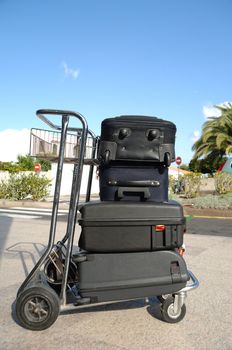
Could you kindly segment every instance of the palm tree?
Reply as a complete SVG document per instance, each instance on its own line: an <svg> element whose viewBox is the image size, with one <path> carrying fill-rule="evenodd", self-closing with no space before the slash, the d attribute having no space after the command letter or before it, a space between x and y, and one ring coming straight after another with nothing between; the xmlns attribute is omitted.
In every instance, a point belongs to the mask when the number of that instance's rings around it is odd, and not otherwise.
<svg viewBox="0 0 232 350"><path fill-rule="evenodd" d="M226 155L230 154L232 151L232 103L228 103L223 106L214 106L221 111L221 115L218 117L212 117L207 120L204 124L202 130L202 134L199 140L198 139L194 144L191 150L195 151L193 159L207 158L209 157L213 159L217 158L222 159Z"/></svg>

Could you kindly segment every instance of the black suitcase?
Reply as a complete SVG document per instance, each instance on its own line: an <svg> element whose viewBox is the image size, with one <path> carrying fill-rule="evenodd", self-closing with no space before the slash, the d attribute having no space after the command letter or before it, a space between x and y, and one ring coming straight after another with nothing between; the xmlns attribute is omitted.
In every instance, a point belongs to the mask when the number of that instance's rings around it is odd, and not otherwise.
<svg viewBox="0 0 232 350"><path fill-rule="evenodd" d="M114 162L107 166L100 165L99 170L100 199L103 201L131 200L136 201L152 201L159 202L168 201L168 168L162 165L158 164L135 162Z"/></svg>
<svg viewBox="0 0 232 350"><path fill-rule="evenodd" d="M140 116L121 116L119 117L104 119L101 125L101 133L98 154L99 160L105 164L107 164L111 161L119 160L128 161L128 160L149 161L161 162L168 166L175 160L175 152L174 147L175 141L176 127L174 123L154 117Z"/></svg>
<svg viewBox="0 0 232 350"><path fill-rule="evenodd" d="M149 297L166 294L172 294L185 287L189 277L186 265L182 257L177 253L173 251L159 251L157 252L135 253L101 254L83 254L83 261L78 263L79 281L79 291L82 298L89 298L89 302L99 302L115 300L122 300Z"/></svg>
<svg viewBox="0 0 232 350"><path fill-rule="evenodd" d="M83 205L80 209L81 217L78 221L82 228L79 243L80 248L89 252L101 252L105 253L114 252L128 252L151 251L177 248L182 246L183 242L183 234L185 230L185 220L182 207L179 203L172 201L165 203L153 203L119 202L103 202L98 201L94 202L89 202Z"/></svg>

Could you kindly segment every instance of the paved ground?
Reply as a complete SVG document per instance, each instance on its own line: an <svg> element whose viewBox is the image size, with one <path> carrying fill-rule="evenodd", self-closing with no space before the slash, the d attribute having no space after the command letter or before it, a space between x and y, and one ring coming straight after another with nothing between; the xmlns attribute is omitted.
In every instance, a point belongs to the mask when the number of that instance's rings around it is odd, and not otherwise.
<svg viewBox="0 0 232 350"><path fill-rule="evenodd" d="M200 218L196 217L198 218L190 218L190 219L187 223L188 233L195 234L206 235L215 236L219 236L232 238L232 219L215 219L214 217L210 218Z"/></svg>
<svg viewBox="0 0 232 350"><path fill-rule="evenodd" d="M187 301L187 313L185 318L180 324L170 325L160 320L159 304L155 298L148 303L143 300L122 302L114 304L86 307L59 316L58 320L50 329L40 332L34 332L23 329L14 320L13 304L17 290L25 276L34 264L47 241L49 226L48 219L9 217L0 216L0 250L1 256L0 303L0 349L6 350L21 349L77 349L83 350L88 349L162 349L210 349L232 349L232 303L231 299L232 281L232 274L231 270L232 262L232 235L230 236L230 224L232 232L232 220L221 220L211 221L211 228L208 220L194 219L189 222L189 233L185 235L185 241L187 248L186 260L189 267L197 276L200 281L200 288L189 294ZM61 219L57 228L59 238L65 233L65 222Z"/></svg>

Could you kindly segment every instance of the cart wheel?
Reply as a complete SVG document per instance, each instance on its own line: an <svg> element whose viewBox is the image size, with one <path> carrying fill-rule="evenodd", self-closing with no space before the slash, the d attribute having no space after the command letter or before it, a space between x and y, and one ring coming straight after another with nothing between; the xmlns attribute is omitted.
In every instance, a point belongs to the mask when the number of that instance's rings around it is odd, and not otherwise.
<svg viewBox="0 0 232 350"><path fill-rule="evenodd" d="M59 299L56 293L49 287L45 285L40 285L27 288L20 293L16 300L16 315L22 326L28 329L33 330L43 330L51 326L55 321L59 315L60 303Z"/></svg>
<svg viewBox="0 0 232 350"><path fill-rule="evenodd" d="M174 312L174 299L173 297L169 297L163 301L161 306L161 310L162 316L164 320L165 321L169 323L176 323L180 321L185 317L186 311L186 306L184 303L183 306L182 305L181 310L177 313Z"/></svg>

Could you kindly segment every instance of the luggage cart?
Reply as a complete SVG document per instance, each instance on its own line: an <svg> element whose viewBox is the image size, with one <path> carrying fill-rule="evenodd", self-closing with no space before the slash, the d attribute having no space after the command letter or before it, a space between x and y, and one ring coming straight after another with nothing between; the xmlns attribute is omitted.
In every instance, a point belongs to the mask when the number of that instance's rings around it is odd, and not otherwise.
<svg viewBox="0 0 232 350"><path fill-rule="evenodd" d="M89 262L91 273L95 275L98 267L106 265L104 261L104 255L96 255L80 250L76 253L73 252L73 246L75 227L77 219L79 204L81 182L84 164L90 165L86 197L86 202L90 202L92 180L94 167L99 164L96 158L96 152L99 139L88 128L86 120L80 113L63 110L41 109L36 112L37 116L51 128L61 132L60 144L52 213L48 243L47 247L37 263L19 288L16 299L16 316L23 327L33 330L42 330L51 326L57 318L60 311L83 305L104 301L144 298L157 295L161 303L161 312L165 321L171 323L179 322L185 316L186 310L185 301L187 293L195 288L200 284L192 272L186 270L186 266L181 256L175 252L168 253L171 260L174 253L182 267L186 282L179 282L171 288L167 286L152 286L142 288L138 285L133 290L128 284L124 293L109 287L109 282L104 292L100 291L100 298L87 296L95 293L95 288L90 287L87 292L81 287L84 277L88 270L86 262ZM65 145L68 131L76 134L80 142L78 158L74 159L74 168L66 232L62 240L55 243L62 173L65 157ZM144 260L145 256L140 253L133 253L133 260L130 253L124 254L119 257L127 262L132 261L128 271L133 271L133 264L139 264L139 259ZM89 136L92 140L91 159L85 159L86 142ZM56 125L50 120L51 116L61 116L61 125ZM74 118L81 124L80 128L69 126L69 121ZM115 261L115 254L106 254L109 261ZM159 252L153 252L152 259L157 258ZM151 295L153 289L156 293ZM95 262L90 262L96 258Z"/></svg>

